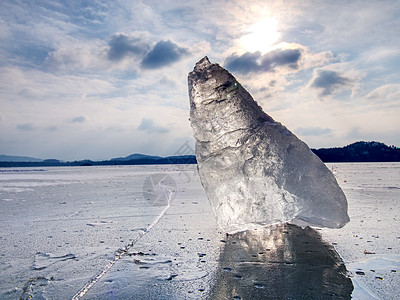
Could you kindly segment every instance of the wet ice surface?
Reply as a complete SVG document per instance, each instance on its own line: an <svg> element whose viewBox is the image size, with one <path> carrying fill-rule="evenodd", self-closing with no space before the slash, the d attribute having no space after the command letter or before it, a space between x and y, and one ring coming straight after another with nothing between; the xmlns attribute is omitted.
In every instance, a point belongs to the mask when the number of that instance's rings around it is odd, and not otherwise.
<svg viewBox="0 0 400 300"><path fill-rule="evenodd" d="M354 299L367 299L374 296L379 299L392 299L400 297L399 285L400 235L398 228L400 164L383 164L328 164L347 196L351 221L343 229L304 229L291 225L284 225L227 236L219 230L193 165L175 166L78 167L31 169L0 169L0 299L71 299L89 282L103 271L127 245L133 244L109 270L84 294L83 299L131 298L148 299L211 299L288 298L292 295L305 295L302 297L349 299L351 290L344 268L348 269L355 288ZM171 190L173 190L171 205L164 215L160 215L164 210ZM145 230L159 218L158 222L147 231ZM344 267L335 249L345 262ZM163 184L153 187L149 182Z"/></svg>

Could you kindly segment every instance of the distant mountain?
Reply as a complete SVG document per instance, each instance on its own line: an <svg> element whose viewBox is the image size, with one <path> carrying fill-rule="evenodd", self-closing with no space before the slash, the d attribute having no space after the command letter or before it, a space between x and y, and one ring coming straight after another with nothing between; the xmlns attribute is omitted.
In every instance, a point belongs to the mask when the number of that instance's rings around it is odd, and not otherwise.
<svg viewBox="0 0 400 300"><path fill-rule="evenodd" d="M393 146L388 146L382 143L378 142L367 142L359 141L344 147L336 148L331 148L311 149L323 162L396 162L400 161L400 148Z"/></svg>
<svg viewBox="0 0 400 300"><path fill-rule="evenodd" d="M195 164L197 163L195 155L174 156L164 157L154 156L139 154L133 154L126 157L118 158L114 158L109 160L101 161L82 160L80 161L71 161L67 162L54 159L49 159L37 161L0 161L0 167L29 167L52 166L87 166L110 165L150 165L173 164Z"/></svg>
<svg viewBox="0 0 400 300"><path fill-rule="evenodd" d="M110 161L130 161L134 160L151 159L159 159L163 157L147 155L135 153L125 157L121 157L115 158L110 159Z"/></svg>
<svg viewBox="0 0 400 300"><path fill-rule="evenodd" d="M0 161L5 162L41 162L44 160L36 158L32 157L24 156L16 156L4 155L0 155Z"/></svg>

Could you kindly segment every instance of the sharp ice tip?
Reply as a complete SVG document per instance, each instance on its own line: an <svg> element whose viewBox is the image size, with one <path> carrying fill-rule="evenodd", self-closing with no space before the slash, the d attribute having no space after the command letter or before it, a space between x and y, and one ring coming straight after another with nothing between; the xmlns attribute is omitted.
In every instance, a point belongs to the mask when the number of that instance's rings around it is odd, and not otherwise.
<svg viewBox="0 0 400 300"><path fill-rule="evenodd" d="M201 60L197 62L194 69L198 71L201 70L205 69L206 68L211 65L211 63L208 58L207 56L206 56L201 59Z"/></svg>

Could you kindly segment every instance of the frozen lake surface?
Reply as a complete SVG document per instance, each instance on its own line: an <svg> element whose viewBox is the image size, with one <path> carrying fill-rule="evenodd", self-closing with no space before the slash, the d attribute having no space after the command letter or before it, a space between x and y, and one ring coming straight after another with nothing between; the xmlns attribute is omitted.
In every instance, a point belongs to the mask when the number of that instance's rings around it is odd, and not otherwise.
<svg viewBox="0 0 400 300"><path fill-rule="evenodd" d="M0 299L6 299L127 299L251 299L258 298L301 299L318 298L349 299L400 299L400 231L399 227L400 163L327 164L348 198L350 221L345 227L337 230L299 227L291 225L284 225L227 236L218 229L194 165L21 168L0 169Z"/></svg>

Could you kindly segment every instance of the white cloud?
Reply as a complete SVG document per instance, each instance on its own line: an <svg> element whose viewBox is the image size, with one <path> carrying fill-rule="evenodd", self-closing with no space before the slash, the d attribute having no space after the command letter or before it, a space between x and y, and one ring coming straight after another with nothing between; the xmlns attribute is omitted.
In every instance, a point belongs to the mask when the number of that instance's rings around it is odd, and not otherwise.
<svg viewBox="0 0 400 300"><path fill-rule="evenodd" d="M68 101L75 98L81 98L83 94L90 95L96 95L110 93L116 90L112 82L98 78L92 75L70 75L62 74L58 75L38 70L15 67L0 67L0 81L1 93L3 97L2 101L30 100L29 96L33 94L40 100L55 101Z"/></svg>
<svg viewBox="0 0 400 300"><path fill-rule="evenodd" d="M299 127L294 131L300 135L307 136L317 136L330 135L332 134L332 130L330 128L312 127Z"/></svg>
<svg viewBox="0 0 400 300"><path fill-rule="evenodd" d="M50 52L46 60L47 65L51 69L65 71L85 72L91 69L93 70L101 68L108 68L108 63L106 59L108 48L103 41L97 41L85 42L75 41L62 46L53 52Z"/></svg>
<svg viewBox="0 0 400 300"><path fill-rule="evenodd" d="M400 56L400 49L396 48L392 46L379 46L368 50L364 52L361 58L366 60L365 61L368 63L380 64L383 62L388 62L395 60L399 60Z"/></svg>
<svg viewBox="0 0 400 300"><path fill-rule="evenodd" d="M163 127L158 124L152 119L147 118L143 118L137 129L143 131L144 131L150 134L155 134L153 133L160 134L167 133L169 130L165 127Z"/></svg>
<svg viewBox="0 0 400 300"><path fill-rule="evenodd" d="M306 69L325 66L331 63L336 59L332 51L324 51L315 53L306 47L303 47L303 52L302 59L303 57L302 66L305 70Z"/></svg>
<svg viewBox="0 0 400 300"><path fill-rule="evenodd" d="M375 89L366 95L365 99L379 103L394 103L400 106L400 84L386 84Z"/></svg>

